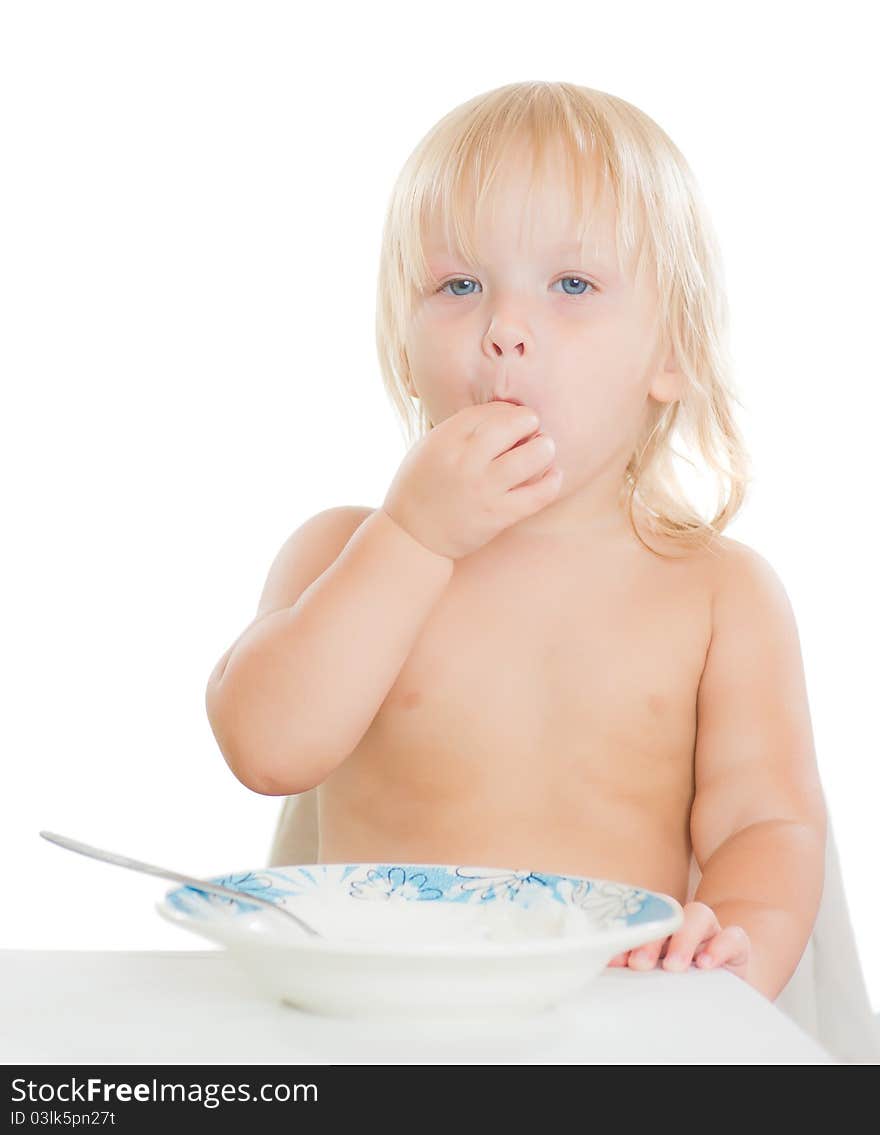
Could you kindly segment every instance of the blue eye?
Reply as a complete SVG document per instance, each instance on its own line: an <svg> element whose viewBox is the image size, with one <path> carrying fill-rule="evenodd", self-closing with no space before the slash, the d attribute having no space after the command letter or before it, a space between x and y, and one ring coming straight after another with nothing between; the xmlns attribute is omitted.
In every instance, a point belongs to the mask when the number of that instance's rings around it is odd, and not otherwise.
<svg viewBox="0 0 880 1135"><path fill-rule="evenodd" d="M582 284L591 288L595 291L595 286L590 281L578 276L564 276L557 282L562 283L565 281L575 281L579 284ZM567 295L581 295L586 293L584 291L572 292L566 292Z"/></svg>
<svg viewBox="0 0 880 1135"><path fill-rule="evenodd" d="M442 293L449 287L455 284L475 285L478 282L464 278L453 278L442 285L437 289L438 293ZM591 282L580 276L569 275L561 278L557 283L562 283L565 281L574 281L580 285L591 288L594 292L597 290ZM473 291L469 292L454 292L447 293L456 296L464 296L476 294ZM585 290L573 292L565 291L565 295L576 296L586 294Z"/></svg>
<svg viewBox="0 0 880 1135"><path fill-rule="evenodd" d="M472 284L475 282L462 278L455 278L445 282L438 290L438 292L444 292L446 288L454 284L461 283L468 284ZM454 292L449 294L458 295L465 294L465 295L474 293L458 293Z"/></svg>

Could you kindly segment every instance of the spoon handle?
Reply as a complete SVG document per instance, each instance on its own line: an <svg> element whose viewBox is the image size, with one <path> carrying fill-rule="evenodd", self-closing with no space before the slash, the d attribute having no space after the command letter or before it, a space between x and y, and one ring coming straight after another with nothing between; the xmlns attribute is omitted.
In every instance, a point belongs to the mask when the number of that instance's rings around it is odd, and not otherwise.
<svg viewBox="0 0 880 1135"><path fill-rule="evenodd" d="M67 837L46 831L39 831L40 836L66 849L100 860L133 870L164 878L184 884L198 891L210 893L255 905L291 919L311 936L320 937L319 932L293 912L270 901L252 894L159 867L112 852L93 847Z"/></svg>

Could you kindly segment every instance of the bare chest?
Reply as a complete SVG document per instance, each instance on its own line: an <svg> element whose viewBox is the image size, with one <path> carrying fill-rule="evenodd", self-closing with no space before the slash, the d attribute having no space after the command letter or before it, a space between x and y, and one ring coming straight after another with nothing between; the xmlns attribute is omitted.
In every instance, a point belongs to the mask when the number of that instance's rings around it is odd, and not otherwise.
<svg viewBox="0 0 880 1135"><path fill-rule="evenodd" d="M359 849L340 837L360 827L373 841L380 826L388 853L421 852L423 861L463 861L504 862L531 847L530 860L572 869L576 858L601 874L600 846L609 850L621 832L650 829L657 840L675 843L677 871L688 845L688 816L692 796L697 691L710 636L710 592L705 569L694 561L658 561L648 551L598 561L587 557L563 561L537 553L513 560L491 556L462 562L422 629L410 654L360 745L321 787L324 858L336 848L350 857ZM619 879L627 868L613 851L605 866Z"/></svg>

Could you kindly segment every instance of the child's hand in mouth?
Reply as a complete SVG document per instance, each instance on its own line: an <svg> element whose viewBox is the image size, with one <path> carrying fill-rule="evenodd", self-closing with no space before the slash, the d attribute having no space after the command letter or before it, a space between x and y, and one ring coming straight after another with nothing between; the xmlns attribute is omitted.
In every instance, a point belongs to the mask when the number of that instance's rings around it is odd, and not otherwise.
<svg viewBox="0 0 880 1135"><path fill-rule="evenodd" d="M512 399L493 398L488 404L468 406L440 422L407 453L387 493L382 509L405 531L426 548L448 558L459 559L484 546L500 532L547 506L557 497L563 474L554 461L555 443L541 431L538 414ZM513 454L515 448L523 448L522 454Z"/></svg>
<svg viewBox="0 0 880 1135"><path fill-rule="evenodd" d="M509 398L498 398L494 398L490 401L497 402L505 402L519 406L523 406L528 409L534 409L517 399ZM540 426L533 433L524 437L519 439L511 448L516 448L524 444L530 440L540 432Z"/></svg>

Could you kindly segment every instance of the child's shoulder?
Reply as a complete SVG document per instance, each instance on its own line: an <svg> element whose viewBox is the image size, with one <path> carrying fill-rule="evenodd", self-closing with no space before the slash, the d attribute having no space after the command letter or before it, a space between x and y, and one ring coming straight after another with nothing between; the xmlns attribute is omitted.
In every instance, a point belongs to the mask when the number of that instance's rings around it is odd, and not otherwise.
<svg viewBox="0 0 880 1135"><path fill-rule="evenodd" d="M334 559L342 550L357 529L375 510L371 507L355 505L341 505L327 508L313 515L299 525L285 543L285 548L295 556L307 550L320 558L325 555L330 555Z"/></svg>
<svg viewBox="0 0 880 1135"><path fill-rule="evenodd" d="M792 618L791 605L785 586L776 569L766 556L748 544L714 530L706 540L682 553L671 538L659 537L654 547L668 553L670 563L683 562L692 566L701 584L701 591L711 602L713 633L725 627L734 635L738 624L745 620L753 623L764 618Z"/></svg>
<svg viewBox="0 0 880 1135"><path fill-rule="evenodd" d="M369 507L344 505L331 507L318 512L299 524L297 528L286 537L270 566L258 607L258 617L283 607L291 606L308 586L334 562L358 528L375 510Z"/></svg>
<svg viewBox="0 0 880 1135"><path fill-rule="evenodd" d="M774 565L755 548L741 541L717 533L712 542L713 555L709 557L712 564L713 605L716 625L723 619L733 630L744 618L759 619L776 615L791 616L791 604L784 584Z"/></svg>
<svg viewBox="0 0 880 1135"><path fill-rule="evenodd" d="M734 577L742 573L752 572L776 574L768 559L755 548L741 541L716 532L712 540L713 559L717 564L721 574Z"/></svg>
<svg viewBox="0 0 880 1135"><path fill-rule="evenodd" d="M342 524L350 523L356 527L368 516L376 511L374 507L357 505L341 505L331 507L315 515L322 517L333 518Z"/></svg>
<svg viewBox="0 0 880 1135"><path fill-rule="evenodd" d="M312 515L300 523L287 538L283 550L301 550L306 547L318 552L335 548L338 553L356 530L375 509L366 506L346 505L330 507Z"/></svg>

